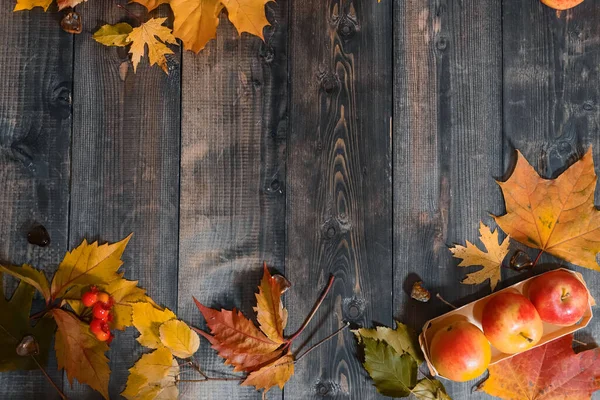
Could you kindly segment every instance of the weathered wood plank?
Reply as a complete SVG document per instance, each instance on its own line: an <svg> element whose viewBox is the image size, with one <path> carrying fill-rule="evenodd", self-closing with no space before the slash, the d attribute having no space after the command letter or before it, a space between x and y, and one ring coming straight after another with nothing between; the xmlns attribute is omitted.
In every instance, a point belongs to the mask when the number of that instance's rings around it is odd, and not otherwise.
<svg viewBox="0 0 600 400"><path fill-rule="evenodd" d="M427 319L447 311L447 307L435 299L424 305L410 299L407 293L417 274L434 293L439 292L450 301L462 304L488 293L489 286L466 286L459 283L465 272L457 267L446 246L452 242L477 241L479 219L489 223L488 213L502 211L501 195L493 178L502 174L501 76L502 60L501 2L490 1L437 2L405 1L395 8L394 147L394 309L399 319L406 322L419 332ZM471 384L454 384L443 381L453 399L471 398Z"/></svg>
<svg viewBox="0 0 600 400"><path fill-rule="evenodd" d="M136 279L157 302L173 309L177 306L177 279L180 122L180 84L179 49L169 62L169 76L157 67L150 68L145 60L139 65L137 74L133 74L128 55L121 49L105 47L92 40L89 35L97 28L92 21L119 22L128 16L111 0L87 2L78 10L88 22L84 27L84 31L75 41L74 102L72 156L72 191L69 244L75 247L84 238L113 242L135 232L124 255L126 277ZM116 398L123 389L128 375L128 370L142 353L142 347L134 341L133 329L123 333L118 333L110 352L112 375L109 393ZM85 386L76 385L67 393L70 397L79 399L98 396ZM127 6L142 17L146 10L139 5ZM166 8L161 8L160 13L166 14Z"/></svg>
<svg viewBox="0 0 600 400"><path fill-rule="evenodd" d="M594 158L598 166L600 143L600 25L600 10L597 3L586 2L569 11L557 12L535 1L520 6L507 1L504 6L504 118L505 144L504 167L509 172L516 159L515 148L520 150L542 176L554 178L569 165L580 158L590 145L594 145ZM599 296L600 278L596 272L570 265L574 269L583 274L595 298ZM594 319L587 328L577 334L580 339L592 343L600 327L600 320ZM556 258L544 255L540 260L541 267L536 273L552 265L543 265L560 262ZM597 189L595 203L599 204ZM530 254L535 257L536 252L532 250Z"/></svg>
<svg viewBox="0 0 600 400"><path fill-rule="evenodd" d="M222 16L217 37L201 54L185 53L183 66L180 246L179 292L179 316L197 327L206 326L192 299L192 295L209 307L239 308L249 317L254 316L255 292L262 276L262 261L283 273L285 245L285 149L287 133L287 1L280 0L267 6L268 16L273 26L265 30L266 43L245 34L240 38L226 17ZM239 386L236 382L212 382L200 384L180 384L182 398L222 399L227 398L243 399L261 398L253 388ZM215 374L231 371L203 339L199 357L204 369ZM277 398L276 389L269 391L269 398Z"/></svg>
<svg viewBox="0 0 600 400"><path fill-rule="evenodd" d="M392 324L392 219L391 196L392 33L391 2L318 0L291 3L290 55L291 110L288 169L288 236L286 272L293 285L289 292L287 302L292 319L290 329L297 329L332 273L337 279L330 294L308 330L316 334L303 336L310 345L348 321L365 326L375 323ZM347 332L318 349L296 365L296 373L285 389L285 399L332 398L370 399L377 396L357 357L353 334Z"/></svg>
<svg viewBox="0 0 600 400"><path fill-rule="evenodd" d="M0 74L3 78L3 86L0 92L0 188L0 225L3 229L0 245L0 260L10 263L30 263L47 271L49 278L67 249L70 161L72 54L72 37L61 30L55 17L39 10L12 13L12 4L4 3L0 9L0 38ZM56 392L39 371L4 373L0 375L0 399L24 398L58 398ZM27 232L35 223L41 223L48 229L52 243L45 249L27 244ZM63 375L56 371L56 363L52 361L49 370L54 381L61 385Z"/></svg>

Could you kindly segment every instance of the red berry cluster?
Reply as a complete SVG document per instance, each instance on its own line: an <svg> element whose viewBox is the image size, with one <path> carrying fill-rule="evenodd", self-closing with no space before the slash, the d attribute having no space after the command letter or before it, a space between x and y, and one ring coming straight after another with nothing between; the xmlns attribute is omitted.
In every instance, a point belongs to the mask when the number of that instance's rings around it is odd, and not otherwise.
<svg viewBox="0 0 600 400"><path fill-rule="evenodd" d="M92 308L92 314L93 318L90 324L90 330L96 337L99 341L106 341L109 345L114 336L110 331L109 323L113 320L111 309L113 305L113 300L108 293L98 291L98 289L93 285L88 292L83 293L81 299L84 306Z"/></svg>

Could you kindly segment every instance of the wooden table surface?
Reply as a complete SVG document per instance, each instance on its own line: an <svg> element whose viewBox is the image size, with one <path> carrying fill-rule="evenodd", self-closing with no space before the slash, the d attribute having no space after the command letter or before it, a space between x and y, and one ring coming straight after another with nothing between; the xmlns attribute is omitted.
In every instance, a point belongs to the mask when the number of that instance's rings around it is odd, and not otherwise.
<svg viewBox="0 0 600 400"><path fill-rule="evenodd" d="M89 35L102 23L128 19L115 0L91 0L77 8L84 20L84 33L75 37L59 29L59 14L35 11L12 13L12 1L0 6L0 209L0 260L31 263L52 272L67 251L86 238L113 242L135 232L124 257L126 277L138 279L151 295L194 326L205 326L192 301L192 294L209 306L239 307L250 316L263 260L293 282L284 299L290 315L289 333L299 327L331 272L338 279L312 326L315 335L304 335L310 345L348 321L356 325L391 324L395 318L419 330L425 320L449 310L442 302L418 303L407 296L406 288L417 273L433 291L460 305L489 293L489 285L468 286L458 283L464 274L446 247L454 242L476 241L479 220L490 223L489 213L503 213L503 199L494 179L502 177L514 161L517 147L544 176L553 176L593 145L600 150L600 0L587 0L572 11L556 12L533 0L380 0L280 0L267 6L272 27L266 30L265 42L244 34L241 39L223 16L217 38L199 55L177 49L169 61L169 76L144 62L134 74L124 50L98 45ZM305 357L283 391L271 390L269 399L371 399L379 397L357 359L353 335L347 332ZM1 374L0 399L57 398L40 372ZM131 330L119 335L110 352L112 375L110 390L115 399L124 386L128 369L142 352ZM181 384L182 399L259 399L261 394L233 383ZM35 222L48 228L52 242L46 249L27 244L26 234ZM61 372L51 374L73 400L100 397L78 383L71 389ZM228 370L204 341L199 355L206 370ZM445 385L454 399L490 397L471 393L476 382ZM600 339L600 318L578 336L582 340ZM579 268L598 298L599 274ZM530 274L503 273L505 286ZM143 8L133 4L129 9L143 16ZM154 14L169 15L164 5Z"/></svg>

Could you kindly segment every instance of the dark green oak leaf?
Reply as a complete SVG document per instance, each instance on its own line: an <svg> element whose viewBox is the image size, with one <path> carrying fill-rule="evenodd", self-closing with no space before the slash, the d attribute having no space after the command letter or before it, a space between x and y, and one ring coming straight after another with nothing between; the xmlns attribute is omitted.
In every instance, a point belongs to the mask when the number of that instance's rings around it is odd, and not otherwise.
<svg viewBox="0 0 600 400"><path fill-rule="evenodd" d="M0 272L0 372L12 370L29 370L39 368L32 356L21 356L17 354L17 347L24 337L30 335L34 337L39 349L39 354L35 356L37 361L42 365L46 365L51 342L56 326L54 320L49 317L42 317L34 326L30 321L30 315L33 298L36 288L21 280L9 301L5 296L3 285L3 276Z"/></svg>
<svg viewBox="0 0 600 400"><path fill-rule="evenodd" d="M390 345L385 342L366 337L362 337L362 341L364 345L365 361L363 365L373 380L376 388L381 394L392 397L407 397L412 393L412 389L417 383L417 364L412 356L406 353L400 354Z"/></svg>

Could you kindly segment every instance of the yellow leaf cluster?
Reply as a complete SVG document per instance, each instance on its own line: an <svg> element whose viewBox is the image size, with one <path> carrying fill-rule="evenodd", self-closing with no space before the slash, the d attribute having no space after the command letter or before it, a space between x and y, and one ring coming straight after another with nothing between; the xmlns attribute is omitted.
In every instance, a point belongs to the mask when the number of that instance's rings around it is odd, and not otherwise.
<svg viewBox="0 0 600 400"><path fill-rule="evenodd" d="M179 367L177 362L169 350L162 346L151 353L143 355L136 363L133 367L129 369L130 373L125 391L121 393L123 397L132 400L177 399L178 395L178 389L176 385L176 378L179 373Z"/></svg>

